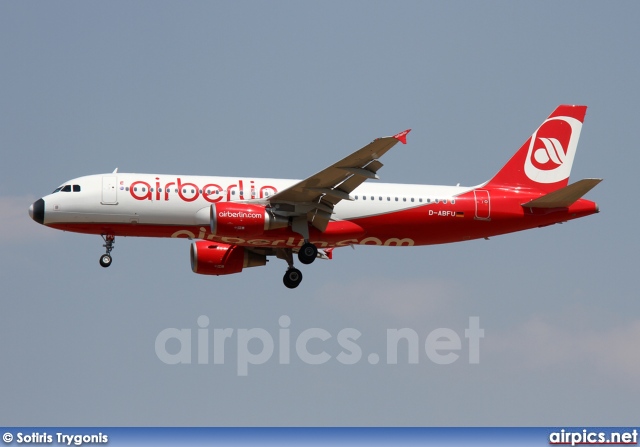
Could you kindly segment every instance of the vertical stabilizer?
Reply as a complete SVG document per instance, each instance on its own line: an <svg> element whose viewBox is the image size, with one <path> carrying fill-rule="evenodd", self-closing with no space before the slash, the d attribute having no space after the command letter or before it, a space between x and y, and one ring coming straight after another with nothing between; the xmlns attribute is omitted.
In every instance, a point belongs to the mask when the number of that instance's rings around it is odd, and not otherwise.
<svg viewBox="0 0 640 447"><path fill-rule="evenodd" d="M536 189L546 192L552 192L567 185L587 107L586 106L560 105L541 125L497 174L484 187L517 186Z"/></svg>

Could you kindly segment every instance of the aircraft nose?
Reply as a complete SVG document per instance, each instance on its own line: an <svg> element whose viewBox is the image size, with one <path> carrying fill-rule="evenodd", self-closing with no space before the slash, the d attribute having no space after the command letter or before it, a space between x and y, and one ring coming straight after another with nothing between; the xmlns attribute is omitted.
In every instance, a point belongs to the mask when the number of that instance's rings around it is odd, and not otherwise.
<svg viewBox="0 0 640 447"><path fill-rule="evenodd" d="M44 199L40 198L29 207L29 214L31 218L39 224L43 224L44 220L45 204Z"/></svg>

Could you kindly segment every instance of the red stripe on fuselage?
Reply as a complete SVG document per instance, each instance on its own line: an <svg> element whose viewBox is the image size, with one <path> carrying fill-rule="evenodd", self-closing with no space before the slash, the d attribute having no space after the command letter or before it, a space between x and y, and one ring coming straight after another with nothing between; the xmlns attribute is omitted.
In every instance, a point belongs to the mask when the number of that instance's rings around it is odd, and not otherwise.
<svg viewBox="0 0 640 447"><path fill-rule="evenodd" d="M520 204L527 201L522 195L506 191L502 194L495 190L491 192L490 219L476 219L476 205L473 191L456 198L455 204L447 203L430 204L395 212L330 223L323 234L310 225L310 240L320 248L336 247L360 244L365 245L401 246L428 245L455 242L492 236L558 223L592 214L598 211L595 202L581 199L569 208L531 211L523 208ZM297 247L303 245L302 237L288 228L267 231L261 236L218 237L212 235L208 226L190 225L165 225L138 223L75 223L47 223L52 228L86 234L107 234L117 236L150 237L177 237L214 240L235 245L259 247Z"/></svg>

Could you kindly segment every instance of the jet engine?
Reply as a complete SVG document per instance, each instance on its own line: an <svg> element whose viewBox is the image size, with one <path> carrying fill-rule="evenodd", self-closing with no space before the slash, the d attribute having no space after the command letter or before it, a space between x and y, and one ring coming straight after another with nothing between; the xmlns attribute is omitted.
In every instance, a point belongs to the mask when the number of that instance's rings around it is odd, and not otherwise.
<svg viewBox="0 0 640 447"><path fill-rule="evenodd" d="M258 236L269 230L287 227L289 223L287 217L277 216L263 206L230 202L211 204L210 218L211 234L223 237L237 237Z"/></svg>
<svg viewBox="0 0 640 447"><path fill-rule="evenodd" d="M265 255L258 254L245 249L244 247L209 241L198 241L191 244L190 257L192 270L194 273L210 275L223 275L239 273L245 268L266 265L267 260Z"/></svg>

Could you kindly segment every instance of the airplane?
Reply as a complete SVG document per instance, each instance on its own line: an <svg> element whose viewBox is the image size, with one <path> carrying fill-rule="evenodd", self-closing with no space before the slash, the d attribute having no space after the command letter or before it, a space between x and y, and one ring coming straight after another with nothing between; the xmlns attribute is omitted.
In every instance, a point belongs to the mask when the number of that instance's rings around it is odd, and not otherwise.
<svg viewBox="0 0 640 447"><path fill-rule="evenodd" d="M331 259L335 248L359 245L394 246L416 246L449 243L483 238L560 223L600 212L597 203L581 198L603 179L587 178L569 185L569 178L587 106L560 105L537 129L496 175L480 185L468 187L366 182L377 179L382 163L378 160L399 142L406 144L409 129L389 137L379 138L330 166L303 180L126 173L117 172L86 176L69 180L30 206L29 215L38 223L55 229L103 236L105 252L100 258L101 267L111 266L115 238L121 236L185 238L191 240L190 257L193 272L208 275L225 275L239 273L246 268L266 265L268 256L285 260L288 266L282 282L291 290L301 284L302 272L294 266L294 253L301 264L312 264L317 258Z"/></svg>

